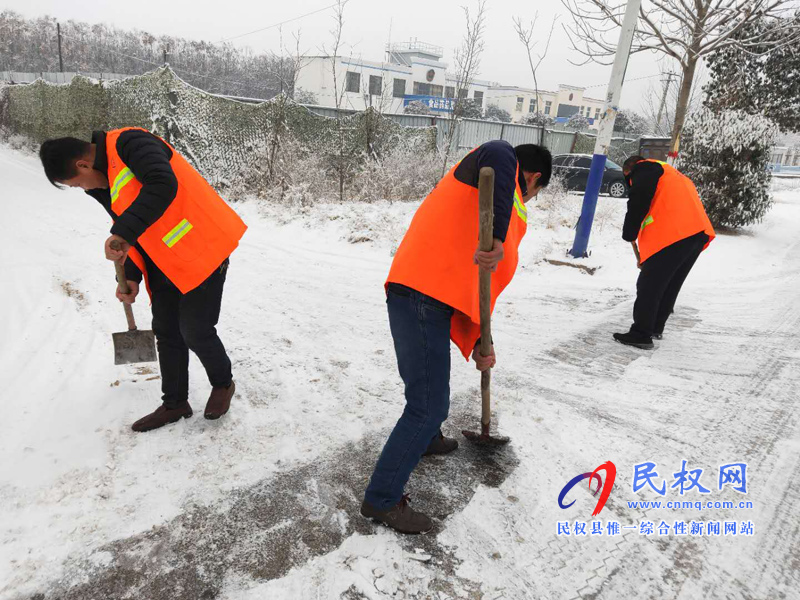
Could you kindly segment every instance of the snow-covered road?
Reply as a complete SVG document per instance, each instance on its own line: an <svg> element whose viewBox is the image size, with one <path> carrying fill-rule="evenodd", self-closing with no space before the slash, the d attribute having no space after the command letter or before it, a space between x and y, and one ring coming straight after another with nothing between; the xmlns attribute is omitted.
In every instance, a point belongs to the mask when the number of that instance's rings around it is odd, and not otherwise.
<svg viewBox="0 0 800 600"><path fill-rule="evenodd" d="M696 264L663 339L649 354L614 344L610 333L628 327L637 270L618 232L625 204L605 197L592 242L595 276L542 262L542 257L562 257L572 238L569 228L546 229L544 210L533 210L518 277L499 301L493 324L499 360L493 378L498 426L513 444L493 455L464 446L450 457L426 459L408 486L415 504L438 518L435 532L419 538L400 537L357 517L360 496L385 436L402 410L402 393L388 329L382 286L393 248L415 208L409 205L312 206L295 213L249 201L235 205L251 227L231 262L219 329L234 362L238 393L229 415L216 423L195 417L149 434L133 434L128 425L159 403L158 370L148 366L114 367L110 334L126 325L114 294L113 270L101 254L109 223L94 200L76 191L57 192L42 177L36 159L0 147L0 379L4 424L0 438L0 599L80 599L449 598L611 599L624 598L800 598L800 429L797 409L800 311L800 185L784 182L764 223L736 235L721 235ZM450 434L477 424L479 375L454 353ZM591 517L596 501L584 483L570 490L566 511L556 501L567 481L610 460L617 466L616 483L601 514ZM637 501L750 501L753 508L631 508ZM652 461L667 492L632 491L634 465ZM747 495L718 484L719 466L746 462ZM688 470L700 469L707 494L670 488L685 459ZM193 406L201 410L208 392L200 363L191 363ZM133 307L142 324L150 322L144 297ZM723 523L720 536L708 535L708 521ZM736 523L736 535L724 534L724 522ZM601 522L603 535L591 534L592 520ZM558 535L558 523L569 524L570 536ZM575 534L575 523L587 523L586 535ZM639 533L646 522L654 523L654 533ZM675 522L686 523L686 534L675 532ZM753 536L740 532L749 521Z"/></svg>

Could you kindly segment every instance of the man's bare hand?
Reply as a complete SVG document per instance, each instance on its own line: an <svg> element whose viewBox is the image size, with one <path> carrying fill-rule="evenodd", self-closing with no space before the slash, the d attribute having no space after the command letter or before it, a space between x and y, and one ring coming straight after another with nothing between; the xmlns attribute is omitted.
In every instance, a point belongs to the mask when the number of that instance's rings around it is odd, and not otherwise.
<svg viewBox="0 0 800 600"><path fill-rule="evenodd" d="M487 252L479 249L475 252L473 261L481 268L490 272L496 271L498 263L503 260L504 256L503 242L494 237L492 250Z"/></svg>
<svg viewBox="0 0 800 600"><path fill-rule="evenodd" d="M642 268L639 249L637 244L635 241L631 243L636 258L637 264L637 266L640 270Z"/></svg>
<svg viewBox="0 0 800 600"><path fill-rule="evenodd" d="M123 238L117 235L111 235L105 242L104 248L105 256L108 260L123 264L127 256L130 246ZM112 241L116 241L120 249L118 250L113 249L111 245Z"/></svg>
<svg viewBox="0 0 800 600"><path fill-rule="evenodd" d="M488 356L483 356L480 351L480 344L476 344L472 354L472 357L475 362L477 370L483 372L495 366L496 362L496 357L493 345L491 346L490 355Z"/></svg>
<svg viewBox="0 0 800 600"><path fill-rule="evenodd" d="M127 280L127 284L129 289L129 294L123 294L118 285L116 293L117 299L124 303L131 304L135 302L135 299L139 292L139 283L131 280Z"/></svg>

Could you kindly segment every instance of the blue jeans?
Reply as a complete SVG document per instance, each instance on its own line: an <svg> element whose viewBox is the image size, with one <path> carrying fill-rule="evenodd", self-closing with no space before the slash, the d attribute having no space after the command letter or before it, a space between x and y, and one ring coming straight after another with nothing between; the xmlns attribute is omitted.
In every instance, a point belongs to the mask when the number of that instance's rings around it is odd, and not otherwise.
<svg viewBox="0 0 800 600"><path fill-rule="evenodd" d="M387 299L390 327L393 338L400 375L405 385L406 407L383 448L365 495L365 501L378 510L389 509L401 500L406 483L431 441L439 434L441 425L448 416L450 388L450 325L453 308L413 289L390 282Z"/></svg>

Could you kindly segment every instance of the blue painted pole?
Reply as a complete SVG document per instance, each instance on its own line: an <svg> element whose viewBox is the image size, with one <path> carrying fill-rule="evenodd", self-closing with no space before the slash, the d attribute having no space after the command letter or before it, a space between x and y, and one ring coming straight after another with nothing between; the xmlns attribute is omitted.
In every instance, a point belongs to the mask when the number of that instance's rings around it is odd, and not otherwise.
<svg viewBox="0 0 800 600"><path fill-rule="evenodd" d="M594 154L593 156L584 196L581 214L577 226L573 247L570 253L573 257L579 258L588 256L588 244L604 172L607 159L607 154Z"/></svg>
<svg viewBox="0 0 800 600"><path fill-rule="evenodd" d="M619 107L621 92L639 11L641 0L628 0L626 8L611 74L604 111L599 124L598 133L580 217L578 223L572 249L568 253L575 258L582 258L588 256L588 244L610 144L615 120Z"/></svg>

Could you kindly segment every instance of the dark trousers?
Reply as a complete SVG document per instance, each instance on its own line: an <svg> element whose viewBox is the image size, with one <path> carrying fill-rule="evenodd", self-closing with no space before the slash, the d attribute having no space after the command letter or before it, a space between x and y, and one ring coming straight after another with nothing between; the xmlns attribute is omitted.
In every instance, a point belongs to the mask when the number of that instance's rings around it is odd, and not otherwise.
<svg viewBox="0 0 800 600"><path fill-rule="evenodd" d="M365 501L379 510L389 509L400 501L408 479L432 440L439 433L441 425L448 416L450 388L450 321L454 312L453 308L415 290L390 283L387 299L390 327L393 338L400 375L405 385L406 407L384 446L365 494Z"/></svg>
<svg viewBox="0 0 800 600"><path fill-rule="evenodd" d="M703 231L694 235L669 245L650 257L642 264L637 284L637 296L634 306L633 317L635 321L630 330L648 336L662 333L666 323L673 310L677 297L684 282L709 238Z"/></svg>
<svg viewBox="0 0 800 600"><path fill-rule="evenodd" d="M188 401L189 377L188 373L189 349L196 354L205 368L210 384L214 387L227 386L232 382L231 363L216 330L220 312L223 289L229 262L227 258L200 286L183 295L159 269L149 269L152 294L153 329L156 339L162 382L162 399L165 406L172 408Z"/></svg>

